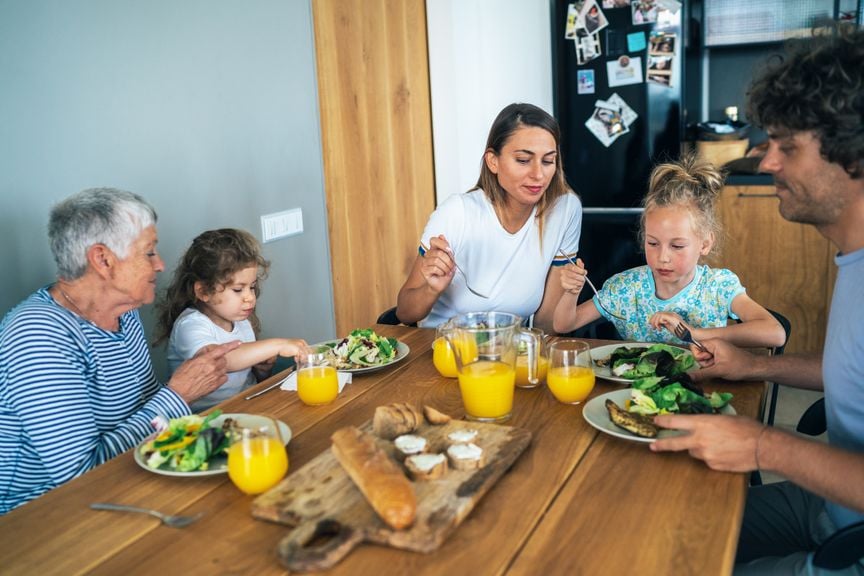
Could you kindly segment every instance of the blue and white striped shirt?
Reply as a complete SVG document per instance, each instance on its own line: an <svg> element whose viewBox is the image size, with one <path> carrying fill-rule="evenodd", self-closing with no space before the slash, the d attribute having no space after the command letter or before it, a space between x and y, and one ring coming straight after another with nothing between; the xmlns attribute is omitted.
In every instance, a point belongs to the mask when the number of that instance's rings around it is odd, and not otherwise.
<svg viewBox="0 0 864 576"><path fill-rule="evenodd" d="M118 332L105 331L55 303L46 285L9 312L0 324L0 515L79 475L133 447L153 431L150 422L158 414L172 419L190 413L190 409L179 395L156 381L146 340L137 310L122 314Z"/></svg>

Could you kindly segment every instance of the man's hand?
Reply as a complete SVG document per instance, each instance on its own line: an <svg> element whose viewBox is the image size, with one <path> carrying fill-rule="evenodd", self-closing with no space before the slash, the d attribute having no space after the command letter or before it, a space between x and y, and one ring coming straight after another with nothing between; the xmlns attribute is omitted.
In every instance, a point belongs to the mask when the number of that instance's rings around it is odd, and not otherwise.
<svg viewBox="0 0 864 576"><path fill-rule="evenodd" d="M709 352L702 351L691 344L690 348L695 358L703 368L689 372L694 381L703 381L715 378L721 378L729 380L744 380L753 378L752 368L757 357L723 340L717 339L707 339L700 341Z"/></svg>
<svg viewBox="0 0 864 576"><path fill-rule="evenodd" d="M201 348L196 355L179 366L168 383L168 387L178 393L188 405L215 390L227 381L226 361L225 355L240 346L240 341L218 345L209 345Z"/></svg>
<svg viewBox="0 0 864 576"><path fill-rule="evenodd" d="M760 436L765 428L760 422L744 417L720 415L667 415L657 415L654 421L658 426L685 431L684 435L657 440L649 446L654 452L671 451L687 451L691 456L705 461L708 466L715 470L733 472L748 472L758 468L757 451Z"/></svg>

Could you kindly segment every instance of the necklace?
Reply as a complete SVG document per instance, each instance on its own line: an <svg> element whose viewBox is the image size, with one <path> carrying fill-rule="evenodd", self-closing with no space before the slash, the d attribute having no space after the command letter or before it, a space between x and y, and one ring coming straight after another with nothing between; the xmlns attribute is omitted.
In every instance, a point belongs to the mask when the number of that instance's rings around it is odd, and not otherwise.
<svg viewBox="0 0 864 576"><path fill-rule="evenodd" d="M61 288L58 283L57 288L58 290L67 302L74 308L74 312L84 319L89 321L83 312L80 308L70 296Z"/></svg>

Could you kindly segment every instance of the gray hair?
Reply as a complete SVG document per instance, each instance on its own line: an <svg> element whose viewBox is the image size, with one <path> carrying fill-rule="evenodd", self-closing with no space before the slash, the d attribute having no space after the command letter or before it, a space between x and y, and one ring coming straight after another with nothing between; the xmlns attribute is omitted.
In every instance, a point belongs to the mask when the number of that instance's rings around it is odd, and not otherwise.
<svg viewBox="0 0 864 576"><path fill-rule="evenodd" d="M104 244L120 258L125 258L131 245L140 235L144 229L156 223L157 217L155 210L141 197L131 192L112 188L90 188L77 193L56 205L51 211L48 229L51 248L57 267L58 277L69 280L80 278L88 267L87 250L95 244Z"/></svg>

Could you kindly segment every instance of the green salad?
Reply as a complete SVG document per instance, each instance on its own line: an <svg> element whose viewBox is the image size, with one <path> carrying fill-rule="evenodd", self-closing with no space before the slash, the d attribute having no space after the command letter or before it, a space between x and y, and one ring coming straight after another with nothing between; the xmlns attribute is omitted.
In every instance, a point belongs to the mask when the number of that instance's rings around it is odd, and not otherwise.
<svg viewBox="0 0 864 576"><path fill-rule="evenodd" d="M674 413L692 414L715 413L727 405L734 395L730 393L720 392L713 392L706 394L685 372L670 376L656 376L637 379L632 384L630 403L627 409L631 412L647 415Z"/></svg>
<svg viewBox="0 0 864 576"><path fill-rule="evenodd" d="M387 364L395 358L397 351L397 339L381 336L370 329L371 328L353 330L348 337L330 345L336 359L336 369L342 369L359 368Z"/></svg>
<svg viewBox="0 0 864 576"><path fill-rule="evenodd" d="M609 357L609 367L612 374L617 377L628 379L635 379L653 376L665 376L683 373L697 366L692 353L684 349L666 344L658 343L647 348L641 347L632 348L624 346L616 348Z"/></svg>
<svg viewBox="0 0 864 576"><path fill-rule="evenodd" d="M222 426L213 426L213 420L222 414L220 410L216 410L206 416L190 415L170 420L167 428L142 444L139 448L139 452L149 468L158 468L182 472L203 471L208 469L210 460L217 456L226 454L230 441L229 433L232 422L229 418Z"/></svg>

